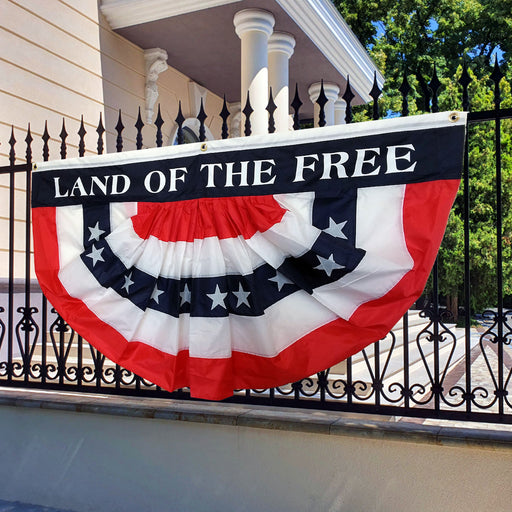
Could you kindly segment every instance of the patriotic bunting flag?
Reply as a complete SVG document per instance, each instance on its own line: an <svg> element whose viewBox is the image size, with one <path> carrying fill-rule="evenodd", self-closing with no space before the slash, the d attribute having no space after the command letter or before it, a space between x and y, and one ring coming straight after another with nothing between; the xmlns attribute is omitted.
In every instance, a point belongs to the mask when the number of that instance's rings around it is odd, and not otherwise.
<svg viewBox="0 0 512 512"><path fill-rule="evenodd" d="M463 113L441 113L349 125L88 157L39 164L33 175L33 223L36 273L44 293L68 324L111 360L166 389L189 387L192 396L210 399L228 398L235 389L272 387L292 382L330 367L386 335L421 293L434 261L460 181L466 119Z"/></svg>

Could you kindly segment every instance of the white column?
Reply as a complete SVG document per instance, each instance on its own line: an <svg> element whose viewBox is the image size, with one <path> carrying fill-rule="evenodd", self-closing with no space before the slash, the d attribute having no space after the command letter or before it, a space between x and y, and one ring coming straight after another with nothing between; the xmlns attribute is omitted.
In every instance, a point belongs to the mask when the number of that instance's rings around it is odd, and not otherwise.
<svg viewBox="0 0 512 512"><path fill-rule="evenodd" d="M337 125L346 124L346 110L347 106L345 100L344 101L341 97L336 100L334 104L335 116L335 124Z"/></svg>
<svg viewBox="0 0 512 512"><path fill-rule="evenodd" d="M326 124L327 127L335 124L335 115L334 104L338 97L340 91L338 85L334 84L335 83L324 82L324 93L328 100L324 108ZM321 86L321 81L313 84L309 87L308 92L310 99L314 104L314 126L318 127L320 107L316 102L320 94Z"/></svg>
<svg viewBox="0 0 512 512"><path fill-rule="evenodd" d="M247 97L249 91L251 105L254 111L251 116L251 133L255 135L268 133L268 113L266 109L268 102L268 40L272 32L275 21L273 16L270 12L258 9L246 9L236 13L233 20L236 32L241 40L241 98L242 110L244 109Z"/></svg>
<svg viewBox="0 0 512 512"><path fill-rule="evenodd" d="M276 132L289 131L289 60L293 53L295 45L295 38L290 34L282 32L275 32L269 37L268 48L269 85L272 89L273 98L277 108L274 114Z"/></svg>

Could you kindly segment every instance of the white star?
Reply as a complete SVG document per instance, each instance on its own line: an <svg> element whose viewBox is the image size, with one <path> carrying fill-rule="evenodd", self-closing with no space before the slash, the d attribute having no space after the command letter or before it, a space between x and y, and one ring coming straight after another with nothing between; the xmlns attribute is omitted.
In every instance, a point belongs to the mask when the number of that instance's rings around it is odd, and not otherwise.
<svg viewBox="0 0 512 512"><path fill-rule="evenodd" d="M237 299L237 303L236 308L240 307L242 304L246 304L249 308L250 306L248 299L248 295L249 296L251 292L246 292L243 288L240 282L238 291L234 291L233 293L236 297Z"/></svg>
<svg viewBox="0 0 512 512"><path fill-rule="evenodd" d="M132 274L131 272L128 276L124 276L125 281L123 286L122 287L124 290L125 288L127 295L129 292L129 290L130 286L134 284L134 281L131 280Z"/></svg>
<svg viewBox="0 0 512 512"><path fill-rule="evenodd" d="M185 284L184 290L180 292L180 296L181 300L180 305L181 306L186 303L190 303L191 297L191 292L188 286L188 284Z"/></svg>
<svg viewBox="0 0 512 512"><path fill-rule="evenodd" d="M288 279L282 274L276 271L276 276L272 277L274 278L269 278L270 281L276 282L276 283L278 287L278 291L281 291L282 287L287 284L293 284L293 282Z"/></svg>
<svg viewBox="0 0 512 512"><path fill-rule="evenodd" d="M100 237L106 231L99 229L99 220L94 227L88 227L89 231L90 229L90 234L89 241L94 240L99 241Z"/></svg>
<svg viewBox="0 0 512 512"><path fill-rule="evenodd" d="M160 291L156 285L155 286L152 293L150 300L154 300L158 305L159 303L159 296L163 293L164 293L161 289Z"/></svg>
<svg viewBox="0 0 512 512"><path fill-rule="evenodd" d="M105 261L101 255L101 254L104 249L105 248L96 249L94 245L93 243L91 253L86 255L88 257L92 259L93 261L93 268L98 261L104 262Z"/></svg>
<svg viewBox="0 0 512 512"><path fill-rule="evenodd" d="M322 270L330 277L333 270L346 268L344 266L337 264L334 260L332 253L328 259L327 259L317 255L317 257L320 263L318 267L313 267L318 270Z"/></svg>
<svg viewBox="0 0 512 512"><path fill-rule="evenodd" d="M347 236L343 233L343 229L348 221L344 221L340 223L336 223L332 218L329 218L329 227L325 229L324 228L324 232L334 237L338 238L347 239Z"/></svg>
<svg viewBox="0 0 512 512"><path fill-rule="evenodd" d="M216 285L216 287L215 292L211 294L207 294L208 297L212 300L212 304L211 309L212 311L216 306L220 306L226 309L224 302L224 301L227 295L227 292L221 292L218 285Z"/></svg>

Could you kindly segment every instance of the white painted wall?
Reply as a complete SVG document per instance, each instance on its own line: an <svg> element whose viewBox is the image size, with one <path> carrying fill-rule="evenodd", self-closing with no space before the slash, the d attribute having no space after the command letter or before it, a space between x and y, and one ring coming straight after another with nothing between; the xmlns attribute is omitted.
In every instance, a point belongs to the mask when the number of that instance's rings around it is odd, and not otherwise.
<svg viewBox="0 0 512 512"><path fill-rule="evenodd" d="M145 68L143 50L112 31L103 17L99 14L96 0L0 0L0 44L3 49L0 59L0 105L1 109L0 128L0 165L6 164L11 125L17 130L25 130L29 121L35 138L42 136L46 119L52 140L52 155L59 159L59 135L64 117L71 147L68 156L76 156L80 118L83 113L87 132L87 147L91 153L95 152L97 136L95 130L101 113L104 117L110 151L115 150L115 126L119 109L122 110L125 126L126 148L134 147L136 114L139 106L144 108ZM171 133L180 98L186 116L190 108L188 94L189 78L173 68L169 61L170 69L161 75L158 82L166 130ZM209 92L206 107L210 117L206 124L213 130L211 123L222 107L222 99ZM42 143L38 140L34 145L36 159L40 158ZM153 128L148 126L148 146L154 145ZM19 139L20 161L24 156L24 145Z"/></svg>
<svg viewBox="0 0 512 512"><path fill-rule="evenodd" d="M137 418L2 406L0 412L0 499L15 500L65 508L81 512L145 512L286 511L378 512L509 512L512 495L509 476L512 465L512 450L427 444L361 436L349 437L179 421Z"/></svg>
<svg viewBox="0 0 512 512"><path fill-rule="evenodd" d="M124 149L135 149L136 130L134 126L139 105L144 113L145 99L145 74L144 51L112 31L106 21L99 13L96 0L0 0L0 137L0 167L8 164L9 146L8 142L13 126L16 140L17 163L24 163L26 146L24 140L28 123L34 138L33 161L42 160L42 136L46 120L50 136L50 159L60 159L60 133L64 117L68 136L68 157L77 156L79 138L77 134L83 114L86 132L86 147L89 154L95 154L98 136L95 130L101 113L106 131L106 151L115 152L118 111L122 111L124 126ZM170 68L160 75L158 82L160 93L158 101L162 104L164 143L168 141L175 128L175 120L180 99L185 116L196 115L189 99L189 78L173 68L169 61ZM15 277L24 277L24 236L25 224L23 175L16 178ZM7 277L8 259L8 202L9 179L7 175L0 175L0 277ZM221 120L217 117L222 107L222 99L209 92L206 97L207 125L216 137L220 137ZM146 125L143 131L144 143L151 148L155 145L155 127Z"/></svg>

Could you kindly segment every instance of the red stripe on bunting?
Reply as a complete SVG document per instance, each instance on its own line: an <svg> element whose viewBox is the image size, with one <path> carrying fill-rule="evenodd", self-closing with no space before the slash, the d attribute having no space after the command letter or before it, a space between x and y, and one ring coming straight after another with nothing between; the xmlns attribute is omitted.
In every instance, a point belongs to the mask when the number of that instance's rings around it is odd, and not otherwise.
<svg viewBox="0 0 512 512"><path fill-rule="evenodd" d="M191 242L214 236L220 239L235 238L241 236L245 239L249 239L257 232L264 232L275 224L280 222L286 210L282 208L272 196L248 196L246 197L203 198L172 203L138 203L138 213L131 218L134 229L138 236L145 239L152 235L165 242L175 242L180 241Z"/></svg>
<svg viewBox="0 0 512 512"><path fill-rule="evenodd" d="M59 258L54 208L37 208L33 210L34 240L37 275L42 289L50 302L74 329L108 358L165 389L172 390L183 387L190 387L192 396L216 400L231 396L234 389L274 387L295 381L323 370L347 358L371 343L385 336L422 292L434 261L444 232L444 228L459 185L459 180L446 180L407 185L405 194L403 224L407 245L415 265L391 291L381 298L364 304L358 308L349 321L339 319L309 333L272 359L234 351L230 359L213 359L191 358L186 350L173 357L141 342L128 342L115 330L92 313L83 302L68 295L58 278Z"/></svg>
<svg viewBox="0 0 512 512"><path fill-rule="evenodd" d="M328 368L346 359L387 334L417 299L421 295L433 265L444 234L446 223L461 180L441 180L431 182L407 185L403 208L403 226L408 249L414 261L413 269L406 274L394 288L381 298L363 304L355 312L349 320L338 319L317 329L296 342L290 347L280 353L276 358L266 359L239 353L233 353L233 365L239 372L242 368L250 371L236 376L244 379L244 388L261 388L279 385L295 381ZM281 378L285 373L287 378Z"/></svg>

